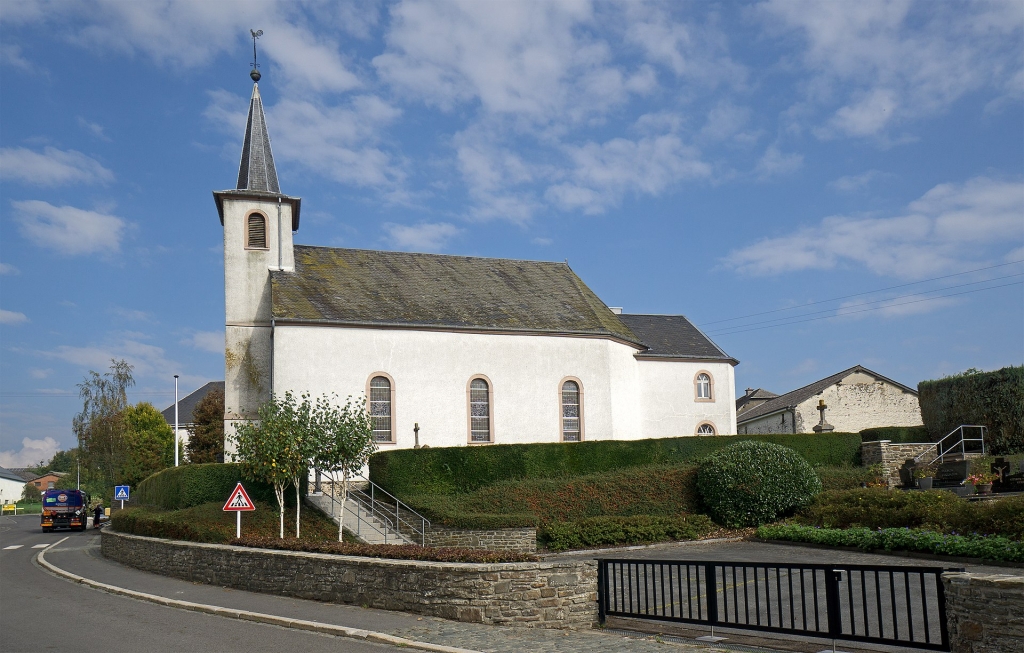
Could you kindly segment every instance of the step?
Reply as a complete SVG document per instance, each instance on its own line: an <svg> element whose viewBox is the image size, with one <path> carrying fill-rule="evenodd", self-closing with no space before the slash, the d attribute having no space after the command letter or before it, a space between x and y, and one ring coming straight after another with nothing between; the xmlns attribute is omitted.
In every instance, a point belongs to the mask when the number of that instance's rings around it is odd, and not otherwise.
<svg viewBox="0 0 1024 653"><path fill-rule="evenodd" d="M412 543L406 537L387 528L386 524L380 521L358 508L357 504L351 499L346 502L347 508L344 512L342 527L353 536L367 544L407 544ZM327 495L307 495L307 501L338 523L339 506ZM357 510L360 516L357 518Z"/></svg>

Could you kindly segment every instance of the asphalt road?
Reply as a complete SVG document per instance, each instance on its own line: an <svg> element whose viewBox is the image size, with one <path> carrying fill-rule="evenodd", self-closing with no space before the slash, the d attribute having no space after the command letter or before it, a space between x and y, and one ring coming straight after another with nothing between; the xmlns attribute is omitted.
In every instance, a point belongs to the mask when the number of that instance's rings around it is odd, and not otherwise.
<svg viewBox="0 0 1024 653"><path fill-rule="evenodd" d="M287 651L349 653L382 653L401 650L395 647L180 610L101 592L52 576L34 563L33 559L41 548L67 537L54 551L81 549L94 545L99 531L41 533L38 515L0 517L0 651L7 653L37 653L41 651L61 651L123 653L155 652L252 653L263 651Z"/></svg>

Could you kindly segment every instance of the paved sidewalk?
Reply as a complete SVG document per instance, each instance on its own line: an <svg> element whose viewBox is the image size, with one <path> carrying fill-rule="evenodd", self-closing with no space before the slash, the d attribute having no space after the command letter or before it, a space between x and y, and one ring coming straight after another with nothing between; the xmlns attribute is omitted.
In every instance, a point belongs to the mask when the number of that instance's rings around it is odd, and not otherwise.
<svg viewBox="0 0 1024 653"><path fill-rule="evenodd" d="M46 551L46 560L61 569L86 578L118 587L167 598L341 626L379 632L416 641L468 649L488 653L524 653L532 651L549 651L553 653L607 653L620 651L624 653L671 653L675 651L726 651L671 639L665 640L625 638L622 634L599 630L563 631L470 624L395 612L254 593L184 581L139 571L101 558L98 532L95 537L67 541Z"/></svg>

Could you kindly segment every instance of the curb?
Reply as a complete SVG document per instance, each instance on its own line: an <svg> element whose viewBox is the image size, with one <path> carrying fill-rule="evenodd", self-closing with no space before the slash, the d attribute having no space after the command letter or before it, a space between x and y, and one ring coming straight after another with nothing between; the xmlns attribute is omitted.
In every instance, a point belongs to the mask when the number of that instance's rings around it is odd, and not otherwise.
<svg viewBox="0 0 1024 653"><path fill-rule="evenodd" d="M42 550L36 556L36 562L47 571L66 580L84 585L93 589L169 607L210 614L223 617L255 622L330 635L363 640L437 653L480 653L473 650L417 641L374 631L277 616L268 614L173 599L114 586L77 575L57 567L45 559L45 552L63 542L65 538Z"/></svg>

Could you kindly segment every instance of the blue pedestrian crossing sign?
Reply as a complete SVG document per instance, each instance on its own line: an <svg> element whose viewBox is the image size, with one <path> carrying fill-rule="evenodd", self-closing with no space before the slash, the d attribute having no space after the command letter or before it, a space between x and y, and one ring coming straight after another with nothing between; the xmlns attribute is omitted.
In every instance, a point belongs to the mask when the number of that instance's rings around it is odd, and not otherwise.
<svg viewBox="0 0 1024 653"><path fill-rule="evenodd" d="M123 486L115 486L114 500L118 500L125 501L129 500L130 490L130 486L125 485Z"/></svg>

